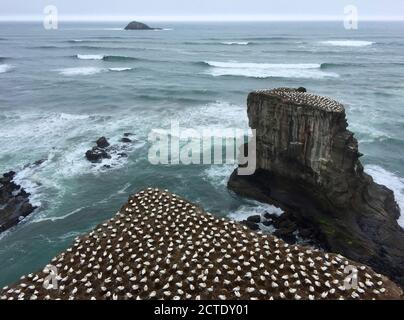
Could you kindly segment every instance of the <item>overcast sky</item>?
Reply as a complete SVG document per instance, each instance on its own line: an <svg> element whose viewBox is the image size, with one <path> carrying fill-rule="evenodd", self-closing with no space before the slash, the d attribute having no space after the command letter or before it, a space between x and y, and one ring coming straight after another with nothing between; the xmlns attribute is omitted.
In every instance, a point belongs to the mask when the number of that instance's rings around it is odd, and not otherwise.
<svg viewBox="0 0 404 320"><path fill-rule="evenodd" d="M346 5L356 5L361 18L392 19L404 19L404 0L315 0L200 0L113 0L1 0L0 11L0 17L4 19L41 17L45 6L50 5L56 5L60 17L67 17L71 19L97 18L101 20L108 18L112 19L145 18L152 20L164 19L173 20L202 19L223 20L238 20L297 19L337 19L342 16Z"/></svg>

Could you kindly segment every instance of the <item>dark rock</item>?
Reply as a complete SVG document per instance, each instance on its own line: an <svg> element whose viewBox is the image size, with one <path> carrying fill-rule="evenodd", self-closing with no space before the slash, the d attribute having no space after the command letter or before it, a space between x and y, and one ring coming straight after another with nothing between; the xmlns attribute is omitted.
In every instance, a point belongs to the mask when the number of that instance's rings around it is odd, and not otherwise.
<svg viewBox="0 0 404 320"><path fill-rule="evenodd" d="M127 132L123 134L125 138L126 137L132 136L135 134L128 132Z"/></svg>
<svg viewBox="0 0 404 320"><path fill-rule="evenodd" d="M298 92L303 93L307 92L306 88L302 87L300 87L296 89Z"/></svg>
<svg viewBox="0 0 404 320"><path fill-rule="evenodd" d="M125 30L160 30L160 28L152 28L149 26L143 23L135 21L131 21L125 28Z"/></svg>
<svg viewBox="0 0 404 320"><path fill-rule="evenodd" d="M260 223L261 221L261 217L258 215L252 215L254 216L249 216L247 219L247 221L255 223Z"/></svg>
<svg viewBox="0 0 404 320"><path fill-rule="evenodd" d="M128 157L128 155L127 154L122 152L123 153L118 153L118 156L121 157Z"/></svg>
<svg viewBox="0 0 404 320"><path fill-rule="evenodd" d="M247 220L244 220L240 222L242 224L246 226L252 230L255 231L259 230L259 226L258 224Z"/></svg>
<svg viewBox="0 0 404 320"><path fill-rule="evenodd" d="M92 149L87 151L85 155L86 155L87 160L88 160L91 162L99 162L103 159L110 159L111 157L106 151L98 147L93 147Z"/></svg>
<svg viewBox="0 0 404 320"><path fill-rule="evenodd" d="M251 128L255 129L257 170L252 176L239 176L236 169L229 180L228 187L238 194L276 205L292 214L299 229L310 229L316 238L316 244L329 251L337 253L370 266L378 272L384 274L404 287L404 231L397 222L400 212L392 191L385 187L374 183L373 179L365 173L359 159L358 143L352 132L348 131L344 106L333 100L292 89L283 88L273 90L252 92L248 98L248 115ZM291 230L286 229L278 232L284 233Z"/></svg>
<svg viewBox="0 0 404 320"><path fill-rule="evenodd" d="M40 159L42 160L38 160L34 162L34 166L39 166L43 164L43 163L47 161L47 159Z"/></svg>
<svg viewBox="0 0 404 320"><path fill-rule="evenodd" d="M16 174L13 170L9 172L4 174L0 179L0 233L16 225L24 218L33 212L36 208L30 204L29 199L30 194L25 191L21 186L16 184L13 180Z"/></svg>
<svg viewBox="0 0 404 320"><path fill-rule="evenodd" d="M289 231L291 230L279 229L272 234L275 236L280 238L289 244L295 244L297 241L296 235L292 232Z"/></svg>
<svg viewBox="0 0 404 320"><path fill-rule="evenodd" d="M273 213L265 212L264 217L267 220L276 220L278 219L278 215L277 215Z"/></svg>
<svg viewBox="0 0 404 320"><path fill-rule="evenodd" d="M267 221L263 221L262 224L267 227L271 226L272 225L272 221L270 220L265 220Z"/></svg>
<svg viewBox="0 0 404 320"><path fill-rule="evenodd" d="M99 138L96 142L98 148L106 148L110 146L110 145L106 138L104 137L100 137L102 138Z"/></svg>
<svg viewBox="0 0 404 320"><path fill-rule="evenodd" d="M121 142L126 143L131 143L132 141L132 140L126 137L125 137L121 139Z"/></svg>

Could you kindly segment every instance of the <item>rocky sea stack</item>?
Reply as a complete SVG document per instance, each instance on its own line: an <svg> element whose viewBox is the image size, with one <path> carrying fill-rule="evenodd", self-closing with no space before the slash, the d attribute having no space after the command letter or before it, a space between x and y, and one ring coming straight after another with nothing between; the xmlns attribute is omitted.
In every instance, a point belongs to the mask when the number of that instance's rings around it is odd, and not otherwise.
<svg viewBox="0 0 404 320"><path fill-rule="evenodd" d="M248 97L248 113L250 128L256 129L257 157L257 171L252 176L238 176L235 170L228 183L230 189L241 195L277 205L293 217L299 227L312 229L320 246L329 251L339 253L349 258L371 266L377 271L385 274L404 287L404 231L397 223L400 212L392 191L384 186L376 184L370 176L364 172L357 143L353 133L348 130L345 110L343 105L331 99L311 94L299 89L282 88L278 89L252 92Z"/></svg>
<svg viewBox="0 0 404 320"><path fill-rule="evenodd" d="M127 300L146 299L183 300L216 299L226 300L249 299L269 300L276 299L402 299L402 290L387 278L375 272L370 268L347 259L341 255L329 254L307 247L296 245L289 245L275 237L254 232L234 221L213 216L198 206L166 191L149 188L132 196L116 215L81 238L77 238L72 246L52 260L42 271L24 276L16 284L0 289L0 299L18 300L54 299L79 300ZM358 285L354 287L347 285L347 267L357 273Z"/></svg>
<svg viewBox="0 0 404 320"><path fill-rule="evenodd" d="M125 28L125 30L162 30L159 28L153 28L143 23L135 21L131 21Z"/></svg>

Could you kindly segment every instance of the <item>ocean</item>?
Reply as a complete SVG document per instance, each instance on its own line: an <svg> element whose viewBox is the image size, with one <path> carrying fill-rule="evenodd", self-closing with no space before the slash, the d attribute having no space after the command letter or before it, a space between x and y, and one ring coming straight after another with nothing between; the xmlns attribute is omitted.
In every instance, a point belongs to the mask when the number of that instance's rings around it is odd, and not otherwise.
<svg viewBox="0 0 404 320"><path fill-rule="evenodd" d="M152 23L164 29L157 31L123 31L124 23L59 23L59 30L45 30L40 23L0 23L0 172L18 171L17 180L31 195L31 202L39 208L16 227L0 235L0 286L13 282L21 275L35 271L71 244L75 237L87 232L116 213L131 193L150 186L167 189L203 206L207 210L217 215L241 219L253 214L275 209L270 206L238 197L227 190L226 183L235 165L152 165L148 160L148 134L154 130L169 128L172 119L179 121L181 127L197 129L248 128L246 97L251 90L286 86L291 87L305 87L311 92L332 97L345 104L350 128L358 138L366 170L379 182L393 189L400 207L404 209L404 22L361 22L357 31L345 30L340 22ZM134 142L125 149L126 157L113 153L112 158L100 164L90 164L84 155L98 137L105 136L114 145L124 148L120 140L127 131ZM46 160L38 166L28 166L38 160ZM404 227L404 215L398 222Z"/></svg>

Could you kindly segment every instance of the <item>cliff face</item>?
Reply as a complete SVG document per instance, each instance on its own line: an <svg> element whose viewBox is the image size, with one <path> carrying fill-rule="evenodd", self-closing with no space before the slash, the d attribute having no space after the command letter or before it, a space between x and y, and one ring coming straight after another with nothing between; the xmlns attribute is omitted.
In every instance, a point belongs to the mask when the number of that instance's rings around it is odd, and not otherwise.
<svg viewBox="0 0 404 320"><path fill-rule="evenodd" d="M140 299L186 300L211 299L297 299L402 299L402 290L387 278L374 272L371 268L349 260L340 255L330 254L299 245L289 245L273 236L252 232L247 227L223 218L216 218L199 207L168 192L149 188L130 197L128 201L114 217L98 226L88 234L75 240L73 245L54 259L42 271L24 276L15 284L0 290L0 299L80 299L123 300ZM356 273L358 281L362 286L348 286L350 273ZM345 272L348 265L351 272Z"/></svg>
<svg viewBox="0 0 404 320"><path fill-rule="evenodd" d="M365 173L359 159L358 144L352 132L348 131L345 111L343 105L331 99L310 94L293 89L282 88L273 90L252 92L248 98L248 115L251 128L256 129L257 159L257 172L252 176L240 177L234 172L229 182L229 187L240 194L279 205L292 214L301 225L308 226L315 230L318 243L324 247L370 265L380 272L383 272L404 285L404 232L396 221L400 213L392 191L383 186L375 184L370 176Z"/></svg>

